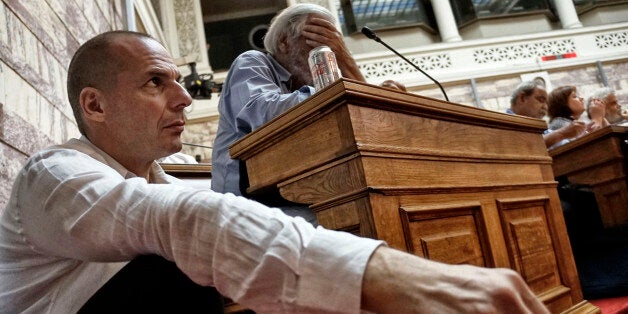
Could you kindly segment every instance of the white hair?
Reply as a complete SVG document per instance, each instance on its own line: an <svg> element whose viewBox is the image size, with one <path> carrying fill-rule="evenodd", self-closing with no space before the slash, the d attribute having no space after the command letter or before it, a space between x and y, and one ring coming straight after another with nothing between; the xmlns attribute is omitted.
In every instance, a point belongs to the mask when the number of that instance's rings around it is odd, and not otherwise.
<svg viewBox="0 0 628 314"><path fill-rule="evenodd" d="M280 38L284 35L290 40L298 37L302 29L304 23L309 14L315 14L320 15L327 20L335 24L335 18L329 10L321 6L309 3L300 3L288 7L282 11L272 19L270 26L264 38L264 45L266 50L272 55L276 54Z"/></svg>
<svg viewBox="0 0 628 314"><path fill-rule="evenodd" d="M595 90L591 93L587 99L587 103L586 101L587 107L588 107L594 99L598 99L602 100L609 96L610 95L615 93L614 89L613 89L609 87L603 87Z"/></svg>

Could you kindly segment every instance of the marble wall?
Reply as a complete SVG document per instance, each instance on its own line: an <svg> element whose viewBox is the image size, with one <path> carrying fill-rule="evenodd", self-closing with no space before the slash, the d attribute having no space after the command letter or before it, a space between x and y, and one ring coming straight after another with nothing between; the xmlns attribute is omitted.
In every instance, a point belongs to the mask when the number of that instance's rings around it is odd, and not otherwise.
<svg viewBox="0 0 628 314"><path fill-rule="evenodd" d="M185 143L182 148L181 152L192 156L202 163L211 163L211 158L213 142L217 132L218 126L218 116L209 118L189 121L186 123L185 130L182 134L182 142Z"/></svg>
<svg viewBox="0 0 628 314"><path fill-rule="evenodd" d="M79 136L70 106L67 100L66 83L67 67L75 50L85 41L97 34L106 31L124 28L124 0L78 0L74 1L54 0L23 1L18 0L1 0L0 5L0 212L5 208L13 180L27 157L43 147L64 142L69 138Z"/></svg>

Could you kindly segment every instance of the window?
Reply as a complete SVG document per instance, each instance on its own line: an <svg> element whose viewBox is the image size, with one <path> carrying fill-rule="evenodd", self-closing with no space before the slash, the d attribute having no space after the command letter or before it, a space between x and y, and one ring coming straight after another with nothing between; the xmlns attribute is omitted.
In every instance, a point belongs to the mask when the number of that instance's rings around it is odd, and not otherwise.
<svg viewBox="0 0 628 314"><path fill-rule="evenodd" d="M457 24L460 27L478 19L496 18L501 17L543 12L551 15L551 7L547 0L451 0L451 4Z"/></svg>
<svg viewBox="0 0 628 314"><path fill-rule="evenodd" d="M373 29L380 29L411 26L417 25L425 28L431 32L435 32L436 26L432 11L431 5L429 0L339 0L337 4L340 24L342 25L342 31L346 34L352 34L360 31L363 26L367 26Z"/></svg>
<svg viewBox="0 0 628 314"><path fill-rule="evenodd" d="M578 13L580 14L600 6L616 4L628 4L628 0L573 0L574 4Z"/></svg>

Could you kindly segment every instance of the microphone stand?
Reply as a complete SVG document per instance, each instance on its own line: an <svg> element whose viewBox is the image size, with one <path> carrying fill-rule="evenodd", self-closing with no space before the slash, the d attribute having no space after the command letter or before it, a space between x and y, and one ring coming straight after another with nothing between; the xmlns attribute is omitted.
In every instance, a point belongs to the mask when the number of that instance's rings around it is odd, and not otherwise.
<svg viewBox="0 0 628 314"><path fill-rule="evenodd" d="M211 146L207 146L198 144L188 143L182 142L183 145L198 147L212 149L212 147Z"/></svg>
<svg viewBox="0 0 628 314"><path fill-rule="evenodd" d="M393 52L416 69L427 77L435 83L439 87L445 98L445 100L449 102L448 96L440 83L428 74L421 69L416 65L380 39L371 29L366 26L361 28L361 32L369 38L374 40L385 46L388 49Z"/></svg>

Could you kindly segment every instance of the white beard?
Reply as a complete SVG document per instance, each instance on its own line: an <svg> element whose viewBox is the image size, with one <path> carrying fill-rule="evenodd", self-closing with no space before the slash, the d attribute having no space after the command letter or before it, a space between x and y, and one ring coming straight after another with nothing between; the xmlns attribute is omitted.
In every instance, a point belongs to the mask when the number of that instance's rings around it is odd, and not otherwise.
<svg viewBox="0 0 628 314"><path fill-rule="evenodd" d="M299 49L292 50L288 55L288 60L291 61L289 65L289 70L293 76L293 80L306 85L313 85L313 80L308 63L309 47L304 45L299 47ZM296 87L300 88L301 86Z"/></svg>

